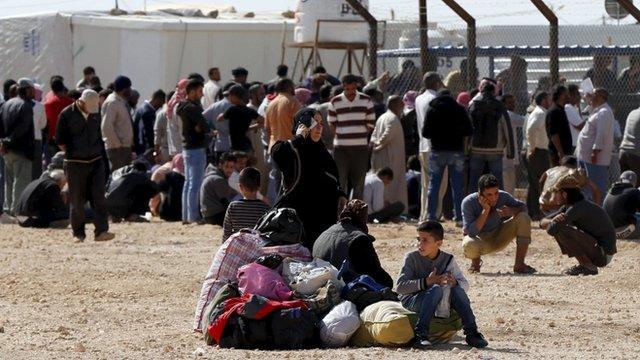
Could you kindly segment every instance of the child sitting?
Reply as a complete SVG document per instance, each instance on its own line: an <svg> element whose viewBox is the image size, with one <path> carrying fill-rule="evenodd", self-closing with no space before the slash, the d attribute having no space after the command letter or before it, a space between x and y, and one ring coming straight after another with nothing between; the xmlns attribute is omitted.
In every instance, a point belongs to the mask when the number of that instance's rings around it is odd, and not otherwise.
<svg viewBox="0 0 640 360"><path fill-rule="evenodd" d="M247 167L242 170L239 175L239 188L243 198L237 201L231 202L226 211L223 226L223 242L227 240L233 234L244 228L253 228L261 217L269 210L269 206L262 201L257 199L257 193L260 186L261 179L260 172L256 169L252 167Z"/></svg>
<svg viewBox="0 0 640 360"><path fill-rule="evenodd" d="M417 249L407 254L397 282L397 291L404 307L411 311L418 313L419 319L415 327L415 341L414 346L420 348L429 348L432 344L428 341L428 336L431 319L435 316L449 318L449 304L461 317L467 344L473 347L482 348L488 345L482 334L478 332L475 318L466 291L469 285L452 255L439 250L443 243L444 231L442 225L434 220L420 223L417 229Z"/></svg>

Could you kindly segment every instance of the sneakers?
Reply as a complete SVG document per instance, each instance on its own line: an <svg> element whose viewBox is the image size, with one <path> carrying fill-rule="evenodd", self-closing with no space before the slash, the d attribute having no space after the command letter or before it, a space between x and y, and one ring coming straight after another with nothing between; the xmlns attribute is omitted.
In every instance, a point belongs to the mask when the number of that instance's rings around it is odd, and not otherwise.
<svg viewBox="0 0 640 360"><path fill-rule="evenodd" d="M107 232L103 232L98 235L96 235L94 240L98 242L107 241L111 240L115 238L115 234Z"/></svg>
<svg viewBox="0 0 640 360"><path fill-rule="evenodd" d="M80 243L84 242L84 241L86 237L87 236L81 235L74 235L73 238L74 238L74 242L76 243Z"/></svg>
<svg viewBox="0 0 640 360"><path fill-rule="evenodd" d="M476 330L470 332L466 334L465 340L468 345L475 348L483 348L487 346L488 346L488 342L487 342L482 334Z"/></svg>
<svg viewBox="0 0 640 360"><path fill-rule="evenodd" d="M428 349L432 347L433 345L428 339L420 336L416 336L414 340L413 347L417 349Z"/></svg>
<svg viewBox="0 0 640 360"><path fill-rule="evenodd" d="M598 270L597 268L593 269L590 269L584 266L580 265L576 265L563 271L564 274L567 275L574 276L583 275L587 276L592 275L596 275L598 274Z"/></svg>

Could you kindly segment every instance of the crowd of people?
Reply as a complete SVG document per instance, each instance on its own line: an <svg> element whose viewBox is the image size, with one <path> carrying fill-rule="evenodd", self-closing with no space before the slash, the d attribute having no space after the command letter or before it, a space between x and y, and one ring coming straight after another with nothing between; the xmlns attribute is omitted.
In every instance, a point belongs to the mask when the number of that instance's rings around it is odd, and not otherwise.
<svg viewBox="0 0 640 360"><path fill-rule="evenodd" d="M75 88L69 91L60 75L50 78L50 91L43 95L43 86L28 78L6 81L0 105L0 143L2 175L2 222L34 227L66 227L70 223L75 241L85 241L85 222L95 224L95 241L113 240L108 221L148 221L151 215L185 224L213 224L223 227L223 241L243 228L252 228L269 209L293 208L305 227L304 246L338 266L347 258L362 272L391 287L394 282L379 265L366 223L419 220L418 253L409 255L397 285L403 305L418 312L431 315L443 295L433 284L453 283L452 303L462 317L469 344L487 346L477 329L465 292L466 281L457 266L438 250L444 236L440 223L449 218L463 231L462 248L471 272L481 272L482 256L499 251L516 241L514 273L533 274L537 270L525 262L534 220L556 240L562 252L579 263L564 272L570 275L592 275L609 263L616 252L616 239L634 236L640 200L636 174L640 172L640 109L629 113L620 148L621 181L608 184L618 122L609 103L610 93L603 85L585 94L574 84L547 86L530 95L526 88L525 60L515 57L511 67L494 78L481 78L476 89L465 89L469 75L466 65L443 80L437 72L428 72L421 78L413 62L406 61L400 74L390 77L388 73L370 81L351 73L338 80L320 66L299 85L289 78L287 65L277 66L277 77L267 83L249 81L249 71L240 67L231 71L231 80L223 84L220 69L210 68L206 79L196 72L179 81L169 93L159 89L143 103L130 78L121 75L103 89L94 69L88 66ZM516 200L515 166L519 161L527 171L526 202ZM421 315L415 333L424 334L429 325L429 315ZM593 83L607 85L598 70ZM345 212L348 199L360 200Z"/></svg>

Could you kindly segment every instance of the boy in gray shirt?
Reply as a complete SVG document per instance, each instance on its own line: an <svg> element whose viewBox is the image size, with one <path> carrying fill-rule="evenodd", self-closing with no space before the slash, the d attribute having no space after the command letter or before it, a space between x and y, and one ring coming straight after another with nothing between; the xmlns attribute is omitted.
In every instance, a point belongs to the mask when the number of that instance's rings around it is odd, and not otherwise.
<svg viewBox="0 0 640 360"><path fill-rule="evenodd" d="M427 348L432 345L427 338L431 319L435 316L450 317L448 307L451 306L461 317L467 344L473 347L482 348L488 345L482 334L478 332L475 317L471 308L469 299L466 293L469 284L451 255L440 250L443 242L444 232L442 225L435 221L428 221L420 224L417 229L417 250L407 254L397 282L397 292L404 307L411 311L418 313L419 319L414 329L416 336L414 346L418 348Z"/></svg>

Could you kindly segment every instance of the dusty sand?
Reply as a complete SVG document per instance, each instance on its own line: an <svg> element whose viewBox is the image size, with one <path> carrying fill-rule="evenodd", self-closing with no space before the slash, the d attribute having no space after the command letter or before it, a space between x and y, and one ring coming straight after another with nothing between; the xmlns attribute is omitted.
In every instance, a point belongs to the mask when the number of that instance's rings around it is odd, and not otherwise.
<svg viewBox="0 0 640 360"><path fill-rule="evenodd" d="M640 246L638 242L620 241L614 262L597 276L576 278L558 275L562 269L572 265L572 261L562 257L552 239L539 230L535 231L529 262L540 271L537 276L516 276L512 274L514 246L499 254L484 257L483 275L468 275L471 284L470 297L481 330L490 342L490 348L479 351L469 350L461 337L454 338L454 342L423 353L410 349L385 349L381 348L271 352L222 350L206 347L200 336L190 331L196 299L213 253L220 243L220 228L154 222L150 224L116 224L111 227L118 237L110 243L98 243L88 240L82 244L72 244L69 231L23 229L12 225L1 225L0 234L0 359L165 359L195 358L198 347L204 349L201 358L348 358L413 358L418 357L457 359L562 359L579 358L602 359L637 359L640 355L640 299L638 280L640 273ZM376 246L384 266L395 278L405 253L413 248L414 227L409 225L372 226L372 232L378 239ZM444 249L454 252L466 270L468 264L462 257L460 249L460 231L448 223Z"/></svg>

